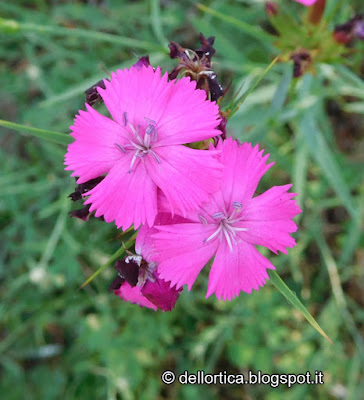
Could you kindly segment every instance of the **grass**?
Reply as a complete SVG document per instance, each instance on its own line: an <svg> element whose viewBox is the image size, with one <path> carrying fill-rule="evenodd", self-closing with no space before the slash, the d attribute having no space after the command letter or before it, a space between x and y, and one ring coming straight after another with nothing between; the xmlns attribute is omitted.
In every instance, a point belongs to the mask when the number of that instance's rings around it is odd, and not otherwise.
<svg viewBox="0 0 364 400"><path fill-rule="evenodd" d="M261 27L267 19L261 2L248 1L168 2L150 1L28 2L0 2L0 142L0 226L1 230L0 275L0 354L1 390L9 400L28 399L81 399L226 398L359 399L364 389L364 366L362 273L363 257L362 217L364 200L363 181L363 114L364 84L361 73L363 43L358 43L350 56L337 64L318 64L314 73L292 81L292 63L276 63L256 86L265 70L279 52ZM173 312L167 313L155 312L125 303L106 291L114 275L111 267L107 269L82 290L78 288L120 248L120 235L115 226L94 220L85 223L67 217L73 206L67 197L74 189L74 182L62 168L68 129L78 109L84 107L83 91L116 68L129 66L148 51L152 63L170 70L173 66L166 45L170 39L194 48L200 31L206 36L214 35L217 52L214 67L225 87L231 82L231 95L241 89L237 100L244 100L229 121L227 130L241 140L261 143L276 164L262 181L259 190L292 182L303 212L298 218L297 246L286 255L269 255L279 274L331 338L333 345L319 335L273 286L275 279L258 292L224 303L213 298L205 299L208 271L201 274L191 292L184 291ZM268 385L242 386L163 385L159 376L167 369L178 372L204 370L208 373L245 373L249 370L284 374L323 371L325 384L272 388ZM360 1L342 2L334 14L329 0L330 26L347 21L359 8ZM303 13L303 7L287 0L281 1L290 13ZM19 135L14 124L26 125L31 135ZM54 142L42 140L50 133Z"/></svg>

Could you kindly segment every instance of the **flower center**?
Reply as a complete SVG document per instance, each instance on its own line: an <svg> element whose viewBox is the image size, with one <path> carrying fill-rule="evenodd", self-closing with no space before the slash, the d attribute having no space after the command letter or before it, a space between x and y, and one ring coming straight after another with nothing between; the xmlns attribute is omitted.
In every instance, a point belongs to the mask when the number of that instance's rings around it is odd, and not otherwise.
<svg viewBox="0 0 364 400"><path fill-rule="evenodd" d="M160 164L161 162L158 156L152 148L152 144L156 142L158 134L156 127L156 122L146 117L144 118L148 123L143 136L141 135L140 130L140 124L136 127L130 122L128 120L126 111L123 115L124 128L130 133L129 143L123 146L117 143L113 144L123 153L127 153L127 151L134 151L134 155L133 155L128 173L131 173L136 162L139 158L143 163L145 155L151 154L156 162ZM127 129L128 127L130 131Z"/></svg>
<svg viewBox="0 0 364 400"><path fill-rule="evenodd" d="M233 251L233 244L237 244L237 232L246 231L249 229L235 226L236 223L244 219L241 214L242 208L242 204L239 202L233 202L234 210L229 217L227 213L224 206L224 211L217 212L212 215L212 218L216 221L215 224L217 227L215 231L208 238L204 240L204 244L219 237L221 242L224 238L225 239L231 251ZM207 220L199 213L199 218L204 225L207 225Z"/></svg>

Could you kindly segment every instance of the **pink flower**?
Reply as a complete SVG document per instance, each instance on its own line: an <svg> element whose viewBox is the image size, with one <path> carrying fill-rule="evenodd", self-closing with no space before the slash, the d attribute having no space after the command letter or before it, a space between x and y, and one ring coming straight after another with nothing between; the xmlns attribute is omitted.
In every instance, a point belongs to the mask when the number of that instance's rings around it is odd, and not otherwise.
<svg viewBox="0 0 364 400"><path fill-rule="evenodd" d="M218 146L222 151L222 161L224 168L221 190L212 195L210 201L203 204L199 210L188 214L190 222L157 227L159 233L153 235L154 247L153 260L159 262L158 270L160 278L171 282L171 287L176 285L177 289L187 283L189 291L197 276L207 262L215 255L209 276L207 297L215 293L218 299L230 300L242 291L250 293L253 289L257 290L269 279L266 269L276 269L255 247L257 245L264 246L276 253L280 251L286 254L286 247L295 247L295 241L289 234L296 231L297 226L291 219L301 211L295 201L291 200L296 194L287 192L291 185L273 187L257 197L252 197L262 176L274 163L266 165L266 161L269 155L264 156L257 146L253 147L248 143L240 145L230 138Z"/></svg>
<svg viewBox="0 0 364 400"><path fill-rule="evenodd" d="M160 309L164 311L170 311L174 306L183 288L177 289L171 288L169 284L159 277L157 263L151 260L152 245L151 240L151 236L158 231L154 228L142 226L138 234L135 246L136 255L130 255L122 261L120 259L115 266L119 273L118 278L112 283L112 289L114 282L119 287L113 292L125 301L138 304L142 307L150 308L155 310ZM170 214L159 214L156 221L157 224L165 224L173 222L185 222L183 218L176 216L173 221Z"/></svg>
<svg viewBox="0 0 364 400"><path fill-rule="evenodd" d="M306 6L310 6L314 4L314 2L315 4L317 0L293 0L300 3Z"/></svg>
<svg viewBox="0 0 364 400"><path fill-rule="evenodd" d="M66 170L73 170L72 176L79 176L77 183L83 183L107 173L101 183L86 194L90 196L84 204L91 204L90 211L96 210L95 217L103 215L106 222L115 221L118 228L126 229L134 224L135 229L142 224L153 225L158 208L157 199L157 188L161 190L168 200L171 213L176 207L184 213L199 206L213 192L218 188L221 175L221 167L211 151L195 150L182 145L211 138L217 135L215 128L219 123L217 104L206 100L205 91L196 89L196 83L184 78L178 81L168 81L167 73L162 77L159 67L155 72L151 66L140 65L129 69L120 70L112 74L110 81L104 80L105 89L98 88L112 119L104 116L86 104L87 111L79 111L71 130L75 141L69 145L65 158Z"/></svg>

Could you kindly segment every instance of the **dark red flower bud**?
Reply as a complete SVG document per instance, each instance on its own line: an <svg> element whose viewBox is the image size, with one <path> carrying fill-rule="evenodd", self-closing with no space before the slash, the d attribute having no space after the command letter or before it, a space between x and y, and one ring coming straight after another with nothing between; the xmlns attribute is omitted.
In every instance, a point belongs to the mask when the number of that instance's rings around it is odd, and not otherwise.
<svg viewBox="0 0 364 400"><path fill-rule="evenodd" d="M102 99L100 95L97 90L99 87L103 89L105 89L105 85L104 80L100 80L90 88L85 91L86 97L86 103L92 106L96 103L102 101Z"/></svg>
<svg viewBox="0 0 364 400"><path fill-rule="evenodd" d="M294 65L293 70L293 74L294 78L297 78L303 75L308 68L312 61L312 59L310 54L306 49L302 49L294 53L292 53L290 58L293 60Z"/></svg>
<svg viewBox="0 0 364 400"><path fill-rule="evenodd" d="M268 17L272 17L278 14L278 10L279 10L278 4L272 1L267 1L265 5L265 9L268 16Z"/></svg>
<svg viewBox="0 0 364 400"><path fill-rule="evenodd" d="M364 40L364 23L362 15L356 15L348 21L346 23L335 26L333 36L336 41L342 44L347 45L355 39Z"/></svg>

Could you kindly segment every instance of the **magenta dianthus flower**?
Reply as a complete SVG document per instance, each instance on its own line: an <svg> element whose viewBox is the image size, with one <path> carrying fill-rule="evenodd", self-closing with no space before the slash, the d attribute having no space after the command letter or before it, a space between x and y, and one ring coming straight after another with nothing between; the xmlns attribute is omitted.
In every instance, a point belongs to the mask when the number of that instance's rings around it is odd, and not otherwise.
<svg viewBox="0 0 364 400"><path fill-rule="evenodd" d="M66 170L73 170L72 176L78 176L77 184L83 183L105 174L105 178L85 195L89 196L85 203L90 205L90 212L96 210L95 217L103 216L106 222L115 221L118 228L126 229L134 224L135 229L146 223L152 227L158 211L157 196L157 188L161 190L168 200L171 213L177 208L184 213L195 208L208 199L209 194L217 190L221 176L221 166L214 156L216 152L190 149L182 144L205 140L216 136L216 128L219 124L218 107L215 103L206 100L205 92L196 88L196 83L187 78L183 78L177 81L168 81L167 73L161 76L160 67L155 70L151 66L140 65L112 73L110 81L104 80L105 89L97 89L113 119L107 118L86 104L87 111L79 111L71 128L75 141L69 145L65 158Z"/></svg>
<svg viewBox="0 0 364 400"><path fill-rule="evenodd" d="M296 194L287 192L292 185L276 186L253 198L258 184L262 176L274 163L266 165L266 161L269 155L264 156L257 146L253 147L248 142L241 145L230 138L217 146L222 151L221 160L224 167L222 184L220 190L212 195L209 201L203 204L198 211L188 213L187 217L191 222L156 227L160 232L153 235L154 244L153 260L158 262L159 277L171 282L171 287L181 288L185 283L190 290L199 273L210 259L215 256L209 275L207 297L215 293L218 299L231 300L242 291L250 293L253 289L257 290L269 279L266 269L275 269L270 261L258 252L256 245L264 246L275 253L279 251L286 253L286 248L295 246L295 240L289 235L298 229L292 218L302 211L293 198Z"/></svg>

